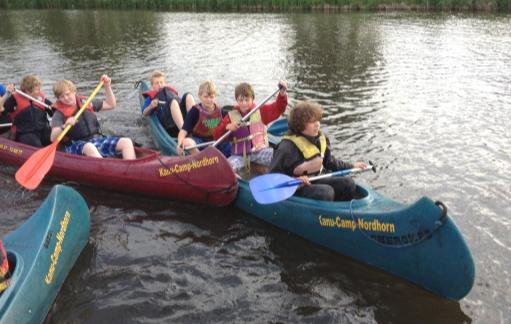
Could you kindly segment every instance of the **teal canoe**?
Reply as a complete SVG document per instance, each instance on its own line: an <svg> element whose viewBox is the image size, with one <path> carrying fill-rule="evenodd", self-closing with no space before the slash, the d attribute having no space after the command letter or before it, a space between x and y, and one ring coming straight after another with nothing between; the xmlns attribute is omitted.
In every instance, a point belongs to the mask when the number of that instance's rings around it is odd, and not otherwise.
<svg viewBox="0 0 511 324"><path fill-rule="evenodd" d="M330 202L307 199L294 196L284 201L268 205L258 204L252 195L247 181L239 178L239 191L235 203L236 207L271 224L298 235L310 241L366 264L370 265L405 279L429 291L447 299L458 300L467 295L474 283L475 269L471 253L462 235L453 220L447 215L447 209L443 204L424 197L412 204L403 204L382 196L370 188L361 184L357 184L359 198L348 202ZM163 154L175 155L176 140L166 133L156 118L150 118L149 122L154 140ZM279 120L268 129L272 134L269 140L277 144L278 136L286 133L287 125L285 120ZM138 90L145 91L148 87L147 83L141 83Z"/></svg>
<svg viewBox="0 0 511 324"><path fill-rule="evenodd" d="M81 252L88 242L90 225L89 210L83 198L73 189L62 185L57 185L52 190L47 198L35 213L23 224L5 237L3 241L7 252L11 275L9 287L0 296L0 323L42 323L68 274Z"/></svg>

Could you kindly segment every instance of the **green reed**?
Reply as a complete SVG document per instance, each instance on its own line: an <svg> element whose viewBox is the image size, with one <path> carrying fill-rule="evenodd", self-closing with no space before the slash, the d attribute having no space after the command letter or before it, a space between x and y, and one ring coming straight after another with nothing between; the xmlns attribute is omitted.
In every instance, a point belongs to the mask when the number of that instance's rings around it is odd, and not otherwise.
<svg viewBox="0 0 511 324"><path fill-rule="evenodd" d="M252 12L256 11L267 12L312 11L397 10L440 11L511 11L511 0L0 0L0 8L10 9L131 9L202 11L231 11Z"/></svg>

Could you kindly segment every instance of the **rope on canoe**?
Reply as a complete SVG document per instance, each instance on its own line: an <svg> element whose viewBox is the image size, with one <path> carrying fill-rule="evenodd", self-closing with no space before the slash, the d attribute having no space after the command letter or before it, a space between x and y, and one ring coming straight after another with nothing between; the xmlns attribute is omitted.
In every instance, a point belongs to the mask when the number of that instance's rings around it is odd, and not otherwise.
<svg viewBox="0 0 511 324"><path fill-rule="evenodd" d="M180 181L189 186L195 189L200 192L203 192L205 196L206 201L209 201L210 194L219 192L228 193L233 191L237 185L237 182L235 182L229 186L225 188L221 188L213 190L209 190L205 189L202 187L194 184L187 180L178 173L177 173L172 174L180 180ZM158 160L162 166L166 168L166 169L170 169L170 168L166 163L161 160L160 156L158 156Z"/></svg>
<svg viewBox="0 0 511 324"><path fill-rule="evenodd" d="M386 244L380 241L369 235L358 226L357 227L364 237L374 242L379 245L387 247L396 248L401 248L413 246L419 244L427 239L430 239L436 231L440 229L445 223L447 220L447 207L440 201L435 201L434 204L440 208L440 216L438 220L434 222L435 227L432 231L421 237L418 240L407 243L401 244L395 244L394 242L391 244ZM352 199L350 202L350 214L352 221L358 224L358 217L354 216L352 204L354 200Z"/></svg>

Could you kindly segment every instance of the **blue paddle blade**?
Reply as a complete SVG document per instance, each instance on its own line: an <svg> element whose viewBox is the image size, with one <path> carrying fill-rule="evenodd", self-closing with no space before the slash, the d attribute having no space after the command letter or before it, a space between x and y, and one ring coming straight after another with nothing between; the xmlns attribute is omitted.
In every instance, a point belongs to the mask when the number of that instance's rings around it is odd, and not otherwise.
<svg viewBox="0 0 511 324"><path fill-rule="evenodd" d="M288 122L286 118L280 118L272 123L269 127L268 130L269 133L276 136L282 136L286 134L288 130Z"/></svg>
<svg viewBox="0 0 511 324"><path fill-rule="evenodd" d="M293 195L302 181L293 178L283 174L275 173L263 175L250 180L249 184L252 195L259 204L270 204L285 200Z"/></svg>

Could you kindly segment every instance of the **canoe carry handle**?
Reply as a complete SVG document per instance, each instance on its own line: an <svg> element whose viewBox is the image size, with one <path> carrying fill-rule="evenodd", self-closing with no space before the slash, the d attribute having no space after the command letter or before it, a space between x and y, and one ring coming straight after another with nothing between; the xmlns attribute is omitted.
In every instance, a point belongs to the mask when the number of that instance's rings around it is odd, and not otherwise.
<svg viewBox="0 0 511 324"><path fill-rule="evenodd" d="M447 208L443 202L439 201L435 201L435 205L439 207L441 210L441 215L439 219L442 224L444 224L446 220L447 214Z"/></svg>

